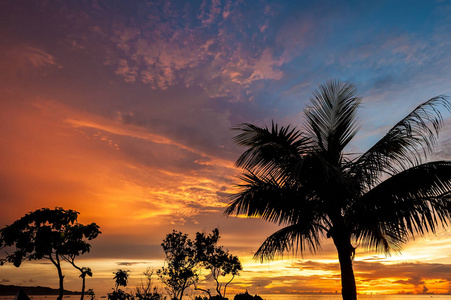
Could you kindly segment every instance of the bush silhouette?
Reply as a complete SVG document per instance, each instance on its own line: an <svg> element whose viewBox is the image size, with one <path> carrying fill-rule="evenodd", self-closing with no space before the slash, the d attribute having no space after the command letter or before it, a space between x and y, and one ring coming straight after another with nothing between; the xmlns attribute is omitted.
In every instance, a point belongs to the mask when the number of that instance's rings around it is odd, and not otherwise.
<svg viewBox="0 0 451 300"><path fill-rule="evenodd" d="M236 294L234 298L234 300L263 300L260 296L256 295L253 296L249 294L247 290L244 293Z"/></svg>

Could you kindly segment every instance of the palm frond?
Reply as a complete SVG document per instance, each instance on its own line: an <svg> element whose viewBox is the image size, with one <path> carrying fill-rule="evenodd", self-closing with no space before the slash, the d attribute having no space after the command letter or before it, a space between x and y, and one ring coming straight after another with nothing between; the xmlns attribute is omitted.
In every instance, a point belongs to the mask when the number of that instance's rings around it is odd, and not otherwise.
<svg viewBox="0 0 451 300"><path fill-rule="evenodd" d="M319 87L319 89L314 91L313 99L311 98L312 105L308 107L305 113L307 120L307 130L315 141L317 145L327 156L330 161L334 163L339 163L341 159L343 149L350 141L354 137L357 130L356 123L356 110L361 100L357 95L356 88L353 84L336 80L331 80Z"/></svg>
<svg viewBox="0 0 451 300"><path fill-rule="evenodd" d="M232 196L232 200L224 213L226 215L238 214L243 214L249 217L258 217L271 222L281 225L292 223L304 218L309 218L318 211L319 201L315 198L310 196L308 192L303 187L288 181L282 182L278 181L274 178L262 178L249 172L240 177L246 183L241 185L242 191Z"/></svg>
<svg viewBox="0 0 451 300"><path fill-rule="evenodd" d="M369 187L373 186L379 182L379 176L384 173L390 175L396 174L398 172L421 163L423 156L430 152L436 142L439 130L441 128L443 120L439 108L444 107L451 112L451 105L446 96L437 96L416 107L412 112L394 126L387 134L365 153L358 158L353 165L350 171Z"/></svg>
<svg viewBox="0 0 451 300"><path fill-rule="evenodd" d="M224 214L229 215L235 214L261 218L285 227L268 237L254 256L262 260L271 259L288 251L303 253L308 250L315 252L321 247L320 240L326 233L340 245L341 252L352 251L351 240L383 253L401 250L401 245L417 234L434 233L439 225L445 226L451 222L451 162L438 162L421 164L421 160L434 146L443 121L440 109L444 108L451 111L451 105L446 96L435 97L416 107L411 113L398 123L378 142L359 158L351 159L342 152L357 132L356 111L360 103L355 86L347 82L329 81L314 92L311 106L306 109L306 134L291 126L285 127L272 123L271 128L244 123L233 129L240 131L234 139L237 144L247 148L237 161L236 166L244 169L243 183L239 192L233 196ZM381 182L388 175L393 177Z"/></svg>
<svg viewBox="0 0 451 300"><path fill-rule="evenodd" d="M295 254L299 252L302 254L308 250L312 253L316 253L321 247L320 239L324 236L325 231L323 226L320 224L310 220L304 220L304 221L283 228L274 233L266 239L256 252L254 256L262 261L268 260L272 260L277 256L282 256L284 252L291 251Z"/></svg>
<svg viewBox="0 0 451 300"><path fill-rule="evenodd" d="M388 224L388 222L376 222L373 224L369 224L365 226L361 226L364 224L359 224L359 227L355 231L354 237L357 243L361 245L368 250L374 250L378 253L389 254L394 251L400 253L402 249L402 244L408 240L406 236L405 231L401 228L397 228L395 224Z"/></svg>
<svg viewBox="0 0 451 300"><path fill-rule="evenodd" d="M244 123L233 129L241 132L234 137L234 141L238 144L249 148L236 160L236 166L264 176L269 173L284 173L296 166L297 163L302 160L302 156L310 150L310 142L308 138L304 137L300 131L295 128L279 126L273 122L270 129L266 127L262 128L251 124Z"/></svg>
<svg viewBox="0 0 451 300"><path fill-rule="evenodd" d="M352 217L357 227L355 231L357 239L364 241L370 246L378 246L386 237L388 244L384 249L387 253L390 248L399 249L399 244L416 234L422 235L429 232L435 233L438 225L446 226L451 221L451 162L442 161L423 164L404 171L388 179L377 186L363 196L360 203L355 204L357 208Z"/></svg>

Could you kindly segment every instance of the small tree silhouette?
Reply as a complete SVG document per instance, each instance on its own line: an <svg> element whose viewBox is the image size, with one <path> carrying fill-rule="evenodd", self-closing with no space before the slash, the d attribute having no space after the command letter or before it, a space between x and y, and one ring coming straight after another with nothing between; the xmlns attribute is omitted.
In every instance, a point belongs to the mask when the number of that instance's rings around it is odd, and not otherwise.
<svg viewBox="0 0 451 300"><path fill-rule="evenodd" d="M119 288L120 286L125 287L127 286L130 272L129 270L123 270L119 269L115 272L112 273L115 275L113 278L115 281L115 288L112 292L108 294L108 299L111 300L124 300L133 298L132 296Z"/></svg>
<svg viewBox="0 0 451 300"><path fill-rule="evenodd" d="M198 274L196 269L197 263L195 259L195 253L192 241L189 239L187 234L174 230L172 233L168 234L161 244L165 253L166 259L165 258L166 266L157 271L157 275L159 276L171 298L174 299L182 300L184 291L198 280Z"/></svg>
<svg viewBox="0 0 451 300"><path fill-rule="evenodd" d="M238 257L231 254L221 246L217 246L218 239L220 238L218 229L214 229L211 234L200 233L196 233L196 238L194 242L189 239L187 234L177 231L168 234L162 244L166 257L166 266L156 272L165 285L167 291L171 298L181 300L186 289L194 284L195 290L205 291L211 299L211 293L209 289L198 287L197 284L199 280L199 272L202 267L210 271L210 278L213 278L216 284L217 297L221 298L225 297L227 287L238 274L242 267ZM219 278L231 274L231 278L225 283L221 283Z"/></svg>
<svg viewBox="0 0 451 300"><path fill-rule="evenodd" d="M75 255L65 255L61 257L68 262L75 268L81 272L79 273L81 273L79 277L82 278L82 290L80 300L82 300L84 299L85 289L85 284L86 276L92 277L92 272L90 268L88 267L80 267L75 264Z"/></svg>
<svg viewBox="0 0 451 300"><path fill-rule="evenodd" d="M221 298L225 298L227 287L239 273L242 269L242 266L237 256L231 254L221 246L217 245L220 236L219 231L216 227L211 234L207 235L204 233L196 233L196 238L194 243L196 254L196 259L199 264L211 272L211 276L216 283L216 289L217 295ZM228 276L226 275L231 275L231 278L226 282L222 284L218 278ZM211 296L209 291L201 289L206 292Z"/></svg>
<svg viewBox="0 0 451 300"><path fill-rule="evenodd" d="M164 298L156 286L153 286L152 278L154 274L154 270L150 268L149 268L142 274L146 277L143 281L142 279L140 284L136 286L135 295L138 300L165 300L166 296Z"/></svg>
<svg viewBox="0 0 451 300"><path fill-rule="evenodd" d="M115 275L113 279L114 279L116 283L116 290L120 286L126 287L128 283L129 275L130 271L128 269L127 271L119 269L114 273Z"/></svg>

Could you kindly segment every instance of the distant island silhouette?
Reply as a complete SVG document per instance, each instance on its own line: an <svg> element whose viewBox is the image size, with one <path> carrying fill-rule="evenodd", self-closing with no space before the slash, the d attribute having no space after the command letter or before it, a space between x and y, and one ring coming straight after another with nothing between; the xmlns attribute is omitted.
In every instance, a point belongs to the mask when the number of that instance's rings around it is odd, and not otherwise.
<svg viewBox="0 0 451 300"><path fill-rule="evenodd" d="M60 290L47 287L35 286L24 286L8 285L4 285L0 284L0 296L6 296L15 295L18 293L19 289L23 289L24 292L28 295L58 295ZM76 292L72 291L64 290L64 294L67 295L79 295L82 293L80 292Z"/></svg>

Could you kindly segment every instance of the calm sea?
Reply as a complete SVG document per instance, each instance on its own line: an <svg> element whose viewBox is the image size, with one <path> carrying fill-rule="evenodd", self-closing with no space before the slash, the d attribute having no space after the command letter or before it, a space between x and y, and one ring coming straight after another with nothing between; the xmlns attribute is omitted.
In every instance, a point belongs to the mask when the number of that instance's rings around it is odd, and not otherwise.
<svg viewBox="0 0 451 300"><path fill-rule="evenodd" d="M451 295L362 295L358 296L358 300L451 300ZM283 295L266 294L260 295L263 299L268 300L342 300L341 295L323 295L319 294L311 295ZM57 297L53 295L51 296L29 296L33 300L55 300ZM81 296L65 296L64 299L71 300L79 300ZM15 296L0 296L0 300L12 300ZM96 298L96 300L106 300L106 298ZM186 296L185 300L190 300L190 298ZM89 300L89 297L85 297L85 300Z"/></svg>
<svg viewBox="0 0 451 300"><path fill-rule="evenodd" d="M451 300L451 295L359 295L357 300ZM269 295L261 295L263 299L268 300L341 300L342 298L340 294L334 295L317 295L319 294L311 295L273 295L275 294Z"/></svg>

